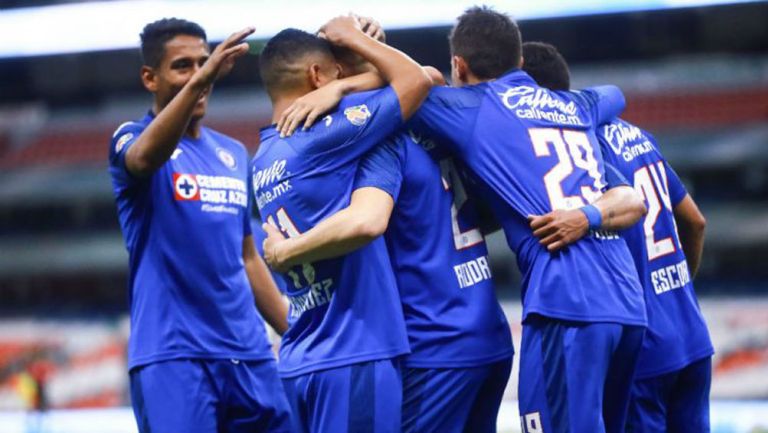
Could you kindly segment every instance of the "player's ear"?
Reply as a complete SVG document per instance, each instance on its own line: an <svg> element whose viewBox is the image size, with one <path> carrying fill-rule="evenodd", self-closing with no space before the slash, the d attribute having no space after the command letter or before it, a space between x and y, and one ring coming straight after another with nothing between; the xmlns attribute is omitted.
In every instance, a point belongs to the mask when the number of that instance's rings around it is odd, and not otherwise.
<svg viewBox="0 0 768 433"><path fill-rule="evenodd" d="M147 90L153 93L157 92L157 75L155 71L152 67L145 65L141 67L140 73L141 79L144 86Z"/></svg>
<svg viewBox="0 0 768 433"><path fill-rule="evenodd" d="M454 81L454 85L465 85L468 81L468 77L469 69L467 64L463 57L459 56L452 56L452 80Z"/></svg>
<svg viewBox="0 0 768 433"><path fill-rule="evenodd" d="M308 74L309 82L312 88L316 89L320 87L325 83L322 77L322 70L321 66L317 63L311 63L309 67Z"/></svg>

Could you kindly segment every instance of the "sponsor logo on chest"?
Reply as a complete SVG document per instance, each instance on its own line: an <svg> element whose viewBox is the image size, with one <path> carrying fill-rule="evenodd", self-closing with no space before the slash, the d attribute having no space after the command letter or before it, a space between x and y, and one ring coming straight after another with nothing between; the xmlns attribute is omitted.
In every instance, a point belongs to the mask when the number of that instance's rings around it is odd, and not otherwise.
<svg viewBox="0 0 768 433"><path fill-rule="evenodd" d="M246 183L242 180L235 177L194 174L174 172L172 176L174 197L175 201L188 202L201 202L201 209L205 212L213 212L238 214L240 209L247 207L247 196Z"/></svg>

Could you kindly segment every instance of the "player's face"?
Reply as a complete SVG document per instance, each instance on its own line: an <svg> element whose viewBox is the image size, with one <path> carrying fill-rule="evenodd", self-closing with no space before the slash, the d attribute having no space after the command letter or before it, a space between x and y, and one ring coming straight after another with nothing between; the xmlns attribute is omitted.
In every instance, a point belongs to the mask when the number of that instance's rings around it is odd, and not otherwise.
<svg viewBox="0 0 768 433"><path fill-rule="evenodd" d="M169 103L172 99L184 86L209 57L209 48L207 43L199 37L188 35L179 35L165 43L165 52L160 64L155 71L156 86L154 91L156 103L160 109ZM199 98L192 114L192 119L198 119L203 117L206 111L208 99L211 91L210 86Z"/></svg>

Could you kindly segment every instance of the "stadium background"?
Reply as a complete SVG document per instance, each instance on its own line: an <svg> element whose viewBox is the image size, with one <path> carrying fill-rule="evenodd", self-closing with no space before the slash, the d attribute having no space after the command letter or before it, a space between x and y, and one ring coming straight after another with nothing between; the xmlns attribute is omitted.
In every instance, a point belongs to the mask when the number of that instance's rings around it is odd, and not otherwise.
<svg viewBox="0 0 768 433"><path fill-rule="evenodd" d="M388 42L413 56L418 61L449 72L447 36L452 20L471 2L387 2L387 9L362 2L316 2L328 12L317 18L308 9L285 2L189 2L177 1L97 2L0 0L0 432L135 432L128 397L124 347L128 331L126 284L127 257L117 222L106 163L109 135L121 122L141 117L151 104L139 81L138 33L144 23L170 14L200 21L213 42L248 23L260 27L251 55L241 59L232 73L217 84L205 123L239 139L253 151L257 145L258 128L269 122L270 108L257 74L259 43L281 28L291 26L312 30L327 17L350 10L377 16L388 31ZM708 218L705 254L696 286L716 347L712 393L713 432L768 432L768 115L768 2L667 7L715 2L669 1L609 1L539 2L537 7L511 1L490 3L519 19L524 40L541 40L557 45L571 65L574 88L610 82L623 87L629 103L624 117L652 132ZM512 325L516 346L520 343L519 273L501 235L488 238L499 294ZM503 431L517 431L515 368L499 422ZM131 22L124 10L142 11L127 41L111 41L115 19ZM70 45L75 28L68 7L76 7L81 46ZM243 8L235 21L231 12Z"/></svg>

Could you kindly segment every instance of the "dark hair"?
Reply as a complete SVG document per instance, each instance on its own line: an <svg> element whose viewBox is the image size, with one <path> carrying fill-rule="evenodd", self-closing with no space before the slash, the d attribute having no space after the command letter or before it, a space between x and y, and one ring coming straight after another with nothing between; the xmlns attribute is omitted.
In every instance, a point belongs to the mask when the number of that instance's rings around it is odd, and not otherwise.
<svg viewBox="0 0 768 433"><path fill-rule="evenodd" d="M542 42L527 42L523 44L523 70L531 76L540 86L556 91L570 89L570 75L567 63L555 46Z"/></svg>
<svg viewBox="0 0 768 433"><path fill-rule="evenodd" d="M466 10L458 19L457 23L451 31L449 38L452 55L464 58L473 74L480 79L496 79L509 70L520 66L521 52L521 34L515 21L505 14L497 12L486 6L476 6Z"/></svg>
<svg viewBox="0 0 768 433"><path fill-rule="evenodd" d="M178 18L164 18L148 24L147 24L140 35L141 41L141 51L144 64L153 67L158 67L163 57L165 50L165 44L170 40L179 35L186 35L195 36L207 41L207 37L203 28L196 23Z"/></svg>
<svg viewBox="0 0 768 433"><path fill-rule="evenodd" d="M290 28L281 31L270 39L262 50L259 59L260 74L264 85L269 93L277 89L289 88L295 85L304 72L298 63L308 54L319 54L330 59L334 58L330 45L327 41L305 31Z"/></svg>

